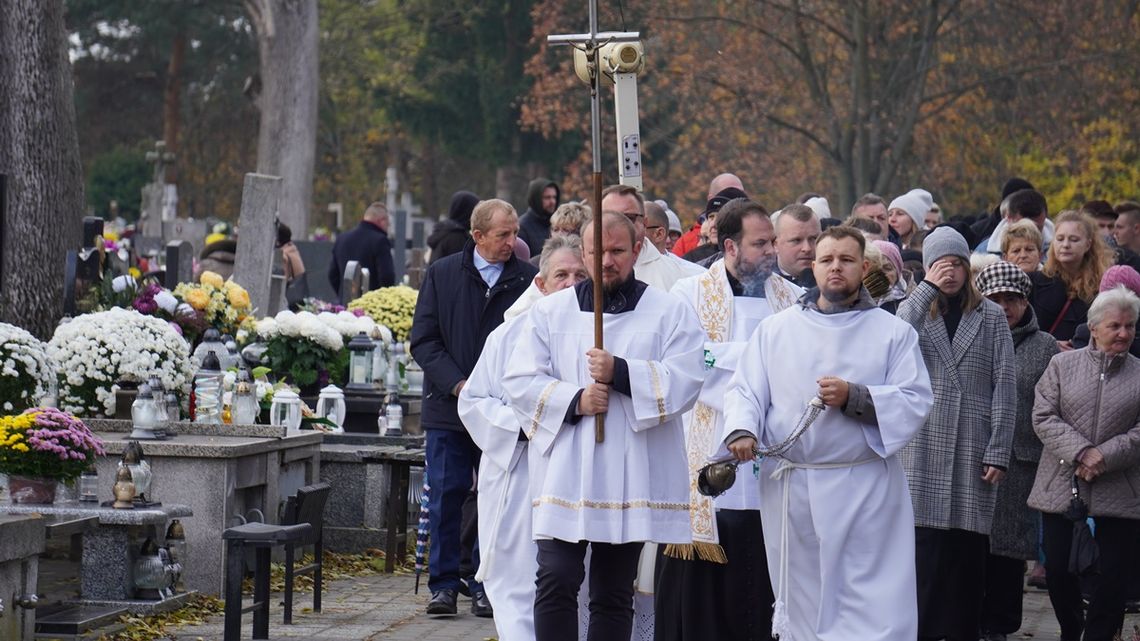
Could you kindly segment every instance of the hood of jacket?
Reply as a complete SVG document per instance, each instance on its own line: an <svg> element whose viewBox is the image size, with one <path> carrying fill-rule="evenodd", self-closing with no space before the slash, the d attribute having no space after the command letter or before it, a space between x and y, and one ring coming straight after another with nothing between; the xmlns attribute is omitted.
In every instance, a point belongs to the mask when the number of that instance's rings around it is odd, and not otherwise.
<svg viewBox="0 0 1140 641"><path fill-rule="evenodd" d="M552 216L553 211L547 212L542 209L542 193L548 187L553 187L556 191L556 203L561 203L561 192L559 186L554 182L546 178L536 178L529 183L527 193L527 202L529 210L547 221Z"/></svg>

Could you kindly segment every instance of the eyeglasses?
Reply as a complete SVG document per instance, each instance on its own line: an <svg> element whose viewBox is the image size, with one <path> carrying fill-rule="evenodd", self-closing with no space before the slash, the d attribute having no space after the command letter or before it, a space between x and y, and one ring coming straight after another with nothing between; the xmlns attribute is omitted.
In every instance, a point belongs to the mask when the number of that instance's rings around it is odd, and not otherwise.
<svg viewBox="0 0 1140 641"><path fill-rule="evenodd" d="M645 228L648 230L652 230L665 228L663 226L659 225L652 225Z"/></svg>
<svg viewBox="0 0 1140 641"><path fill-rule="evenodd" d="M646 215L639 213L623 213L631 222L636 223L639 218L644 218Z"/></svg>

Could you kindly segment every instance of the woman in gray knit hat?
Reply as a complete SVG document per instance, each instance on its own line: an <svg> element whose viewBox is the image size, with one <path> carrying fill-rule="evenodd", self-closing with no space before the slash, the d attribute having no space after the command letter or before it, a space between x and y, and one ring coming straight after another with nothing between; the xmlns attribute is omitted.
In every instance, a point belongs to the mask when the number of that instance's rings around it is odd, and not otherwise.
<svg viewBox="0 0 1140 641"><path fill-rule="evenodd" d="M969 277L970 249L961 234L949 227L939 227L926 236L923 247L925 278L899 307L898 317L910 323L918 332L920 346L931 380L935 401L924 427L898 455L907 474L915 514L919 639L977 640L981 624L982 592L997 486L1009 465L1016 408L1016 380L1013 342L1006 316L998 305L984 298Z"/></svg>
<svg viewBox="0 0 1140 641"><path fill-rule="evenodd" d="M1002 261L986 267L976 276L975 283L981 294L1002 308L1013 338L1016 366L1017 409L1011 457L1005 478L998 487L986 567L985 595L981 629L984 641L1002 641L1021 627L1024 576L1027 560L1037 559L1040 514L1026 505L1032 488L1043 446L1034 432L1032 416L1035 386L1052 358L1059 350L1055 338L1039 329L1034 310L1027 300L1033 288L1028 274L1016 264Z"/></svg>

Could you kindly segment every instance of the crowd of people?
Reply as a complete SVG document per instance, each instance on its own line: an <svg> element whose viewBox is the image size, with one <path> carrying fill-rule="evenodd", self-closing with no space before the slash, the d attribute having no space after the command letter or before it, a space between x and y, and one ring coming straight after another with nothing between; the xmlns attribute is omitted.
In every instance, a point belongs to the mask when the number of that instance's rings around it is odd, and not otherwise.
<svg viewBox="0 0 1140 641"><path fill-rule="evenodd" d="M768 639L998 641L1019 630L1025 582L1047 588L1064 641L1110 641L1121 630L1125 609L1140 596L1135 580L1140 554L1140 348L1135 329L1140 307L1140 204L1097 201L1050 216L1045 197L1022 178L1008 180L992 213L947 219L929 191L916 187L892 199L866 193L842 221L818 192L769 213L732 173L711 180L704 210L687 230L667 203L620 184L604 190L597 221L590 202L567 202L555 181L534 179L523 215L507 202L460 191L429 240L432 253L414 315L410 350L426 374L421 419L427 438L430 542L428 615L455 615L463 593L477 616L493 617L501 641ZM729 470L726 487L711 487L708 464ZM595 343L595 302L600 300L603 347Z"/></svg>

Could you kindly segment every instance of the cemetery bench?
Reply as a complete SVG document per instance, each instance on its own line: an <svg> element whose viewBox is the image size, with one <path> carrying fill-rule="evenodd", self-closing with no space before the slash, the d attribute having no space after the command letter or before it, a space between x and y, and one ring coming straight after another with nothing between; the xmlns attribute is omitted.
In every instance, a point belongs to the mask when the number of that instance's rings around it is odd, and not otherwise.
<svg viewBox="0 0 1140 641"><path fill-rule="evenodd" d="M268 639L269 599L269 559L271 550L278 546L285 546L284 608L283 621L285 625L292 624L293 582L295 574L312 572L314 576L313 611L321 612L322 572L322 529L325 504L332 488L328 483L320 483L302 488L287 501L284 523L280 525L252 522L227 529L222 533L227 545L227 564L225 587L224 641L237 641L240 637L241 614L253 610L253 639ZM241 584L245 574L244 549L248 547L255 550L254 587L253 603L242 608ZM295 568L295 547L314 545L314 562L301 568Z"/></svg>
<svg viewBox="0 0 1140 641"><path fill-rule="evenodd" d="M82 544L79 605L109 605L125 607L133 612L150 613L179 608L192 593L186 592L164 600L134 599L132 570L141 539L148 537L162 542L169 519L191 517L192 511L187 505L165 504L155 507L123 510L78 502L64 502L46 505L24 504L7 504L0 506L0 511L12 514L39 514L50 521L45 530L53 537L82 534Z"/></svg>
<svg viewBox="0 0 1140 641"><path fill-rule="evenodd" d="M393 573L398 559L401 563L407 552L408 496L411 466L425 467L425 449L385 450L378 451L369 458L387 464L389 473L388 480L388 493L385 503L387 530L384 547L385 557L385 572Z"/></svg>

